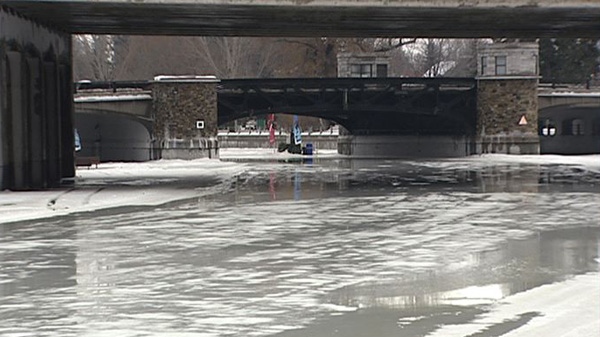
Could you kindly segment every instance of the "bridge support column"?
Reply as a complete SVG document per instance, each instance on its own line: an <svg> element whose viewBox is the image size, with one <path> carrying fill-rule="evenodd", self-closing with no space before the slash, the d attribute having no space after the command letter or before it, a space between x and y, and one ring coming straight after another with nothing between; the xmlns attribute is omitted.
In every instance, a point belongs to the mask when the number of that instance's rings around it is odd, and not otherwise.
<svg viewBox="0 0 600 337"><path fill-rule="evenodd" d="M193 159L206 157L215 158L219 157L217 113L217 85L219 81L213 76L159 76L152 85L153 111L155 122L154 132L157 138L159 146L159 157L165 159Z"/></svg>
<svg viewBox="0 0 600 337"><path fill-rule="evenodd" d="M23 17L13 10L0 5L0 187L16 190L38 189L59 186L62 178L74 177L72 88L71 63L71 39L70 35L52 29Z"/></svg>
<svg viewBox="0 0 600 337"><path fill-rule="evenodd" d="M498 43L485 46L479 49L478 68L476 153L534 154L539 154L540 150L538 131L538 95L537 91L538 85L537 65L538 59L538 43L526 43L512 42L510 43Z"/></svg>
<svg viewBox="0 0 600 337"><path fill-rule="evenodd" d="M478 96L477 153L533 154L539 154L539 138L537 130L538 111L537 106L537 78L535 79L507 80L490 80L480 81L478 85Z"/></svg>

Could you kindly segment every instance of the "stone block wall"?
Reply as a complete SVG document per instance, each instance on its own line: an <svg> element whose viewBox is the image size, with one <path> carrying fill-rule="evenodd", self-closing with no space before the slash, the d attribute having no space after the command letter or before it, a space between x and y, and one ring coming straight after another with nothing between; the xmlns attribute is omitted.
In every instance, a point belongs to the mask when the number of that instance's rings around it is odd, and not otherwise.
<svg viewBox="0 0 600 337"><path fill-rule="evenodd" d="M538 117L537 78L515 78L513 79L480 79L478 84L477 111L477 153L539 154ZM520 126L521 117L525 117L527 124Z"/></svg>
<svg viewBox="0 0 600 337"><path fill-rule="evenodd" d="M218 147L217 134L218 130L217 117L217 96L216 87L219 81L212 77L163 77L158 78L152 85L153 111L155 121L154 132L162 159L191 159L203 157L218 158ZM198 123L204 124L202 128L198 128Z"/></svg>
<svg viewBox="0 0 600 337"><path fill-rule="evenodd" d="M511 43L496 43L483 45L478 48L477 71L478 76L492 77L495 76L538 76L538 44L535 42L526 43L520 42L513 42ZM506 57L506 74L502 75L495 74L496 70L495 57L502 56Z"/></svg>

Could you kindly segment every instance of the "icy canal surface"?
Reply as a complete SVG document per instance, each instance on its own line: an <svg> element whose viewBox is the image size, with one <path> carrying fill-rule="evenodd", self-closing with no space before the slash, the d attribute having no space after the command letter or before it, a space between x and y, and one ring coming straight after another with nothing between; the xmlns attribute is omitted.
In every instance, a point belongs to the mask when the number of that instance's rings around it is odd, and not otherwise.
<svg viewBox="0 0 600 337"><path fill-rule="evenodd" d="M123 209L0 225L0 336L362 336L499 336L551 316L551 310L531 299L540 298L565 282L588 282L598 279L598 255L600 235L600 173L564 165L474 165L462 163L379 161L353 161L334 159L317 162L254 162L219 194L160 207ZM597 293L591 303L599 307ZM584 333L600 331L591 326ZM573 322L575 330L583 322Z"/></svg>

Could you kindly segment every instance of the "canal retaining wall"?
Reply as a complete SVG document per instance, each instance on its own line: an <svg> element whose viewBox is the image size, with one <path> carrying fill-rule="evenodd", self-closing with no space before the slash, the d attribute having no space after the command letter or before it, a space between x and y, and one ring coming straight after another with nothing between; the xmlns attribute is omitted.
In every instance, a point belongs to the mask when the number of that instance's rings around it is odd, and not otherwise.
<svg viewBox="0 0 600 337"><path fill-rule="evenodd" d="M239 132L218 133L219 148L264 148L275 147L280 143L290 143L290 137L288 133L278 132L275 137L275 141L274 145L270 145L268 131L258 132L260 131L243 131ZM314 149L321 149L334 150L338 148L337 142L338 138L338 135L334 133L302 133L302 140L303 144L312 143Z"/></svg>

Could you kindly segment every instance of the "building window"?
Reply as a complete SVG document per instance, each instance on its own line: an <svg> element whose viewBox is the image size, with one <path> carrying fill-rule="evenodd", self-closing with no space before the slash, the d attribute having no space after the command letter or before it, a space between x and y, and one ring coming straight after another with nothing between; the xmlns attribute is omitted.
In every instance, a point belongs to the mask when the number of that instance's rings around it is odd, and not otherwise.
<svg viewBox="0 0 600 337"><path fill-rule="evenodd" d="M570 135L579 136L584 135L584 125L583 120L579 119L569 119L564 121L563 122L563 130L562 134L565 135Z"/></svg>
<svg viewBox="0 0 600 337"><path fill-rule="evenodd" d="M507 73L507 61L506 56L496 56L495 59L495 75L506 75Z"/></svg>
<svg viewBox="0 0 600 337"><path fill-rule="evenodd" d="M487 66L487 58L488 57L485 56L481 57L481 68L480 73L481 75L485 75L486 70Z"/></svg>
<svg viewBox="0 0 600 337"><path fill-rule="evenodd" d="M551 119L547 119L541 122L540 123L539 127L540 133L540 135L547 137L552 137L556 135L556 131L557 131L556 127L554 123Z"/></svg>
<svg viewBox="0 0 600 337"><path fill-rule="evenodd" d="M572 135L578 135L576 136L583 135L584 135L583 122L581 119L574 119L572 122Z"/></svg>
<svg viewBox="0 0 600 337"><path fill-rule="evenodd" d="M373 77L372 64L352 64L351 67L351 72L350 77L357 78L368 78Z"/></svg>
<svg viewBox="0 0 600 337"><path fill-rule="evenodd" d="M388 74L388 68L387 64L377 64L376 69L376 77L381 78L387 78Z"/></svg>

